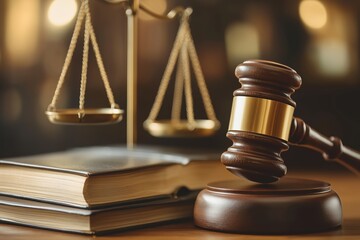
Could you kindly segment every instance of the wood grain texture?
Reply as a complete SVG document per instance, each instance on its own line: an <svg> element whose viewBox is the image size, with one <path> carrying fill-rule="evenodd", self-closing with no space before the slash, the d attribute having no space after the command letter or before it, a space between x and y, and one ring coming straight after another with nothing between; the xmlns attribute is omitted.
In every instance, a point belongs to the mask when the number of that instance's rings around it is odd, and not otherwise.
<svg viewBox="0 0 360 240"><path fill-rule="evenodd" d="M321 173L317 172L311 173L307 172L288 173L289 176L313 179L330 182L333 188L339 195L342 201L343 207L343 224L342 228L331 231L313 234L272 236L264 235L245 235L214 232L201 229L194 226L191 220L177 223L165 224L158 226L149 227L138 230L134 230L105 236L99 236L95 237L36 229L6 224L0 224L0 239L13 240L28 240L32 239L43 240L53 239L60 240L86 240L95 239L106 240L129 239L155 239L159 240L176 239L208 239L210 240L217 239L258 240L299 240L303 239L310 240L319 240L323 239L340 240L345 240L360 239L360 192L358 187L360 183L360 179L350 173L341 174L330 172Z"/></svg>
<svg viewBox="0 0 360 240"><path fill-rule="evenodd" d="M356 174L360 175L360 153L348 147L343 145L341 140L337 137L332 136L328 138L310 127L303 120L299 118L293 118L290 134L289 143L303 147L309 148L322 153L324 159L328 161L335 161L352 171Z"/></svg>
<svg viewBox="0 0 360 240"><path fill-rule="evenodd" d="M306 179L285 177L273 184L255 184L249 181L244 181L237 180L209 183L206 189L202 190L197 197L194 209L194 221L195 225L207 229L226 232L234 232L244 234L248 233L253 234L280 234L311 233L324 231L339 227L342 223L342 209L340 200L338 196L331 188L330 184L322 181L317 181Z"/></svg>
<svg viewBox="0 0 360 240"><path fill-rule="evenodd" d="M302 82L301 76L293 69L287 66L275 62L263 60L251 60L243 62L236 67L235 74L238 79L241 86L240 88L234 91L233 96L249 96L274 100L296 107L296 103L291 99L291 95L301 86Z"/></svg>
<svg viewBox="0 0 360 240"><path fill-rule="evenodd" d="M249 180L261 183L269 183L277 181L286 174L287 168L281 156L281 152L288 150L288 145L285 141L272 137L255 133L238 131L229 130L226 135L234 144L226 150L221 156L221 162L225 165L226 169L233 173L234 175L244 177Z"/></svg>
<svg viewBox="0 0 360 240"><path fill-rule="evenodd" d="M288 150L288 144L290 143L315 150L321 152L326 160L331 160L336 161L353 171L359 173L360 171L360 153L344 146L339 138L333 137L328 138L320 134L311 128L300 119L284 114L283 121L278 118L273 118L270 112L275 113L276 116L281 116L280 107L271 108L264 108L259 103L253 104L248 100L245 105L237 104L241 107L233 107L231 117L230 126L241 126L241 123L248 121L250 122L249 126L258 126L256 127L250 127L229 129L227 136L234 143L221 155L221 160L228 170L237 176L241 176L249 180L260 183L269 183L277 181L286 174L286 167L281 156L282 152ZM236 77L239 78L240 88L234 91L234 99L240 97L249 97L272 100L296 107L296 103L290 96L301 86L302 80L300 76L296 71L289 67L278 63L261 60L250 60L238 65L235 70ZM278 131L273 130L286 126L290 127L291 124L289 143L286 138L271 134ZM233 119L235 112L241 116ZM245 111L246 108L253 109L250 111ZM263 115L256 112L265 112ZM238 125L234 124L235 121Z"/></svg>
<svg viewBox="0 0 360 240"><path fill-rule="evenodd" d="M286 174L286 167L281 156L281 152L288 150L288 143L282 139L257 132L241 131L232 131L230 128L226 136L234 143L222 154L221 159L222 163L235 175L244 177L252 181L262 183L268 183L275 182ZM239 81L241 87L233 92L234 97L242 96L273 100L279 102L295 107L296 103L290 96L301 86L302 80L300 76L296 71L289 67L275 62L260 60L252 60L246 61L238 65L235 70L235 74ZM269 120L268 116L264 116L264 121ZM250 115L244 115L244 118L253 117ZM256 105L252 108L259 108ZM252 116L257 117L258 115Z"/></svg>

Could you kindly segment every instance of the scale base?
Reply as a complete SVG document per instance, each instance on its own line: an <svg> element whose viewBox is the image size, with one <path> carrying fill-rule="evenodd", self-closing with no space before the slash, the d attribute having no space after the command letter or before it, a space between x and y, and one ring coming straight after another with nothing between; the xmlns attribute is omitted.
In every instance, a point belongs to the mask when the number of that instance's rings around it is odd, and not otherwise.
<svg viewBox="0 0 360 240"><path fill-rule="evenodd" d="M340 199L336 193L331 189L330 184L325 182L301 179L284 178L275 183L269 184L258 184L239 180L235 180L212 183L198 195L195 205L194 214L194 220L196 225L203 228L217 231L256 234L289 234L315 232L323 231L338 227L342 224L342 211Z"/></svg>

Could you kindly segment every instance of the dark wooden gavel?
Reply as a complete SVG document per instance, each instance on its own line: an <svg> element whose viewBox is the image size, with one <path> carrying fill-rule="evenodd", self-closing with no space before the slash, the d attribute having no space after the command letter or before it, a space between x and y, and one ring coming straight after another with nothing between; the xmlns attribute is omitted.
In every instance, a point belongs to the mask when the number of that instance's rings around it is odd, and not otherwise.
<svg viewBox="0 0 360 240"><path fill-rule="evenodd" d="M306 147L321 152L326 160L335 161L356 172L360 173L360 153L344 146L339 138L333 137L328 138L317 132L307 125L302 119L292 117L296 104L291 98L291 94L301 86L302 80L296 71L287 66L273 62L260 60L253 60L242 63L236 67L235 74L239 79L241 87L234 92L234 98L227 137L233 141L233 145L221 155L221 161L232 174L244 177L254 182L265 183L274 182L286 174L287 169L281 156L281 152L288 150L290 144Z"/></svg>

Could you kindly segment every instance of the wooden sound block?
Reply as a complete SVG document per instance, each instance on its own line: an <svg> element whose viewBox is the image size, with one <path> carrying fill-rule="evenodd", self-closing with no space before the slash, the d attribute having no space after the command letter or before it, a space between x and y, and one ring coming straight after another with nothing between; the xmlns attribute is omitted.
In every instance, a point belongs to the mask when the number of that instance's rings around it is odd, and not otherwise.
<svg viewBox="0 0 360 240"><path fill-rule="evenodd" d="M277 182L269 184L260 184L239 180L226 181L213 183L209 184L206 189L200 192L195 203L194 216L195 224L200 227L217 231L258 234L285 234L302 233L323 231L338 227L342 224L342 211L340 199L328 183L319 181L289 178L284 177Z"/></svg>

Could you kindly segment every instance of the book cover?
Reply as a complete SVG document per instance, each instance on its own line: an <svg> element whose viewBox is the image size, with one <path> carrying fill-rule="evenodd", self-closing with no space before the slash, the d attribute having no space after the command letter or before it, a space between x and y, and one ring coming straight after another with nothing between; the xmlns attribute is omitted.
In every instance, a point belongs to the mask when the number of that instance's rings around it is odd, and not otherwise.
<svg viewBox="0 0 360 240"><path fill-rule="evenodd" d="M124 201L131 201L135 199L145 199L169 194L179 187L184 186L190 189L200 189L205 187L208 182L233 179L232 174L228 172L220 162L220 153L211 153L205 151L149 147L138 147L134 150L129 150L124 147L116 146L109 147L90 147L68 150L68 151L31 156L0 160L0 194L18 197L33 199L60 204L86 208L92 208Z"/></svg>

